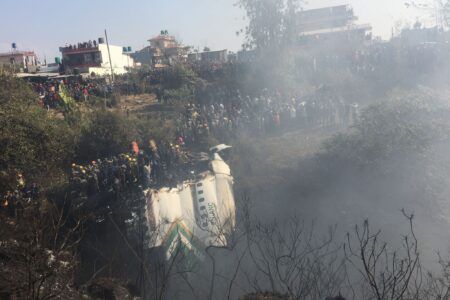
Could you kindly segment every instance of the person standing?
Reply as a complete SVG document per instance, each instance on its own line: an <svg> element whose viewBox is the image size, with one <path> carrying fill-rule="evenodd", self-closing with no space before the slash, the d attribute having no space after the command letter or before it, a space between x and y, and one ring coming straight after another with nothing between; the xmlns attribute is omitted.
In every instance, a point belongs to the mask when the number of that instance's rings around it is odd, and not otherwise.
<svg viewBox="0 0 450 300"><path fill-rule="evenodd" d="M89 96L89 92L87 88L85 87L84 87L82 92L84 97L84 102L87 102Z"/></svg>

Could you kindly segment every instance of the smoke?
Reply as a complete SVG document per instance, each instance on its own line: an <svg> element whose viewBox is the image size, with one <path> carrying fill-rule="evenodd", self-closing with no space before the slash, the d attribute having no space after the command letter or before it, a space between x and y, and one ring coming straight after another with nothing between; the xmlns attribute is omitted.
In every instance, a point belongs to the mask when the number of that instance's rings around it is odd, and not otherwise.
<svg viewBox="0 0 450 300"><path fill-rule="evenodd" d="M341 35L321 40L314 37L293 46L291 37L277 32L287 23L282 11L276 11L271 21L276 22L277 30L272 36L260 36L267 30L256 27L265 20L255 13L249 34L258 34L257 39L249 39L249 44L254 47L257 59L243 68L238 80L218 83L226 88L227 84L253 96L268 95L282 107L292 97L316 107L326 108L305 118L314 121L307 126L288 127L281 130L256 134L246 128L238 132L233 142L234 156L231 163L236 183L236 199L244 198L237 210L241 220L236 234L242 238L236 245L214 250L211 259L202 264L200 273L207 284L194 280L197 296L208 298L227 298L223 295L238 295L258 291L289 291L289 266L299 263L303 268L331 276L323 280L336 287L344 287L346 283L334 281L332 274L343 274L341 261L343 253L339 252L348 232L354 232L355 224L369 224L374 231L382 230L382 240L389 244L389 253L395 249L405 249L403 236L411 231L410 222L405 222L404 210L413 214L414 230L412 236L417 237L424 269L435 270L437 261L436 250L446 254L449 246L446 236L450 228L450 221L448 200L450 181L450 103L448 99L448 54L448 34L436 32L436 42L412 39L406 33L388 42L379 42L368 39L347 39ZM363 108L358 120L349 126L315 120L327 118L320 114L335 104L350 105L356 104ZM329 293L325 295L311 289L303 299L318 299L335 294L340 291L321 287L319 291ZM309 253L296 262L296 251ZM414 38L427 31L410 31ZM300 276L295 282L311 282ZM253 1L241 1L253 8ZM358 277L354 269L348 277ZM247 195L253 204L248 209ZM284 46L269 44L274 40ZM288 240L297 235L298 239Z"/></svg>

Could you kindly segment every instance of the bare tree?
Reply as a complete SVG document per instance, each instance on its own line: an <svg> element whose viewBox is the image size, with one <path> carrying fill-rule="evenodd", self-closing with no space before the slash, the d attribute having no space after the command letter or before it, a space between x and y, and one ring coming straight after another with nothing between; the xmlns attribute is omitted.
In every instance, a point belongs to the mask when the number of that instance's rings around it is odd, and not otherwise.
<svg viewBox="0 0 450 300"><path fill-rule="evenodd" d="M425 278L426 278L426 282L425 286L421 292L421 299L425 299L446 300L450 299L450 262L442 258L440 254L438 253L439 260L439 264L441 268L441 274L435 274L431 272L427 272Z"/></svg>
<svg viewBox="0 0 450 300"><path fill-rule="evenodd" d="M420 11L427 13L427 18L433 18L435 21L437 27L441 29L448 29L449 25L450 17L450 2L447 0L413 0L411 1L406 1L405 4L408 7L414 8Z"/></svg>
<svg viewBox="0 0 450 300"><path fill-rule="evenodd" d="M60 298L71 299L79 296L73 285L74 281L74 272L77 265L76 248L82 237L85 216L78 216L72 213L70 204L59 207L44 199L41 203L33 202L24 206L23 214L14 218L4 215L0 216L0 294L7 295L22 299L45 299Z"/></svg>
<svg viewBox="0 0 450 300"><path fill-rule="evenodd" d="M373 299L383 300L420 299L419 294L422 284L422 270L420 262L418 243L413 226L413 215L408 215L403 211L404 216L408 219L410 227L410 234L403 236L402 246L400 250L391 250L388 244L381 240L381 231L377 231L373 233L370 229L369 223L366 219L362 227L356 226L354 235L347 234L347 242L344 247L346 259L362 277L363 287L368 286L369 293L368 298Z"/></svg>
<svg viewBox="0 0 450 300"><path fill-rule="evenodd" d="M293 218L282 224L275 221L267 224L248 222L247 227L247 239L249 256L252 263L246 273L247 280L256 292L268 291L287 296L291 299L320 299L338 293L345 284L344 260L338 256L340 248L333 243L335 231L332 227L324 239L318 239L315 234L314 223L308 226L297 218Z"/></svg>

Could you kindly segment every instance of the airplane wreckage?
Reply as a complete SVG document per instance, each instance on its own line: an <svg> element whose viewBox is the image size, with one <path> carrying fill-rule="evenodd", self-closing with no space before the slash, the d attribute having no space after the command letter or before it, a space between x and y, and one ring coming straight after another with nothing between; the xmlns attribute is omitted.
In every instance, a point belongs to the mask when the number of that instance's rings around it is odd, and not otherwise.
<svg viewBox="0 0 450 300"><path fill-rule="evenodd" d="M206 248L212 246L222 247L227 245L227 239L234 230L236 218L235 213L235 201L233 191L233 179L230 168L218 153L232 147L221 144L210 149L210 155L204 154L202 159L200 159L201 171L195 179L186 180L178 184L176 188L166 188L154 189L150 188L144 191L146 199L146 217L148 229L150 236L149 248L162 248L166 260L173 257L175 253L181 249L184 253L192 254L199 259L203 259Z"/></svg>

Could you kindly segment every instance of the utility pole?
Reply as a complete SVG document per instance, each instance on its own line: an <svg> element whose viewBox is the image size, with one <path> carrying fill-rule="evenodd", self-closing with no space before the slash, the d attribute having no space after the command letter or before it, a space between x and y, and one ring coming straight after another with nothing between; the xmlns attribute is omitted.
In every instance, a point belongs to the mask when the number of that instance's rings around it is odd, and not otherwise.
<svg viewBox="0 0 450 300"><path fill-rule="evenodd" d="M111 83L114 83L114 74L112 62L111 57L109 45L107 33L106 28L105 30L105 35L107 47L108 52L109 60L111 71Z"/></svg>

